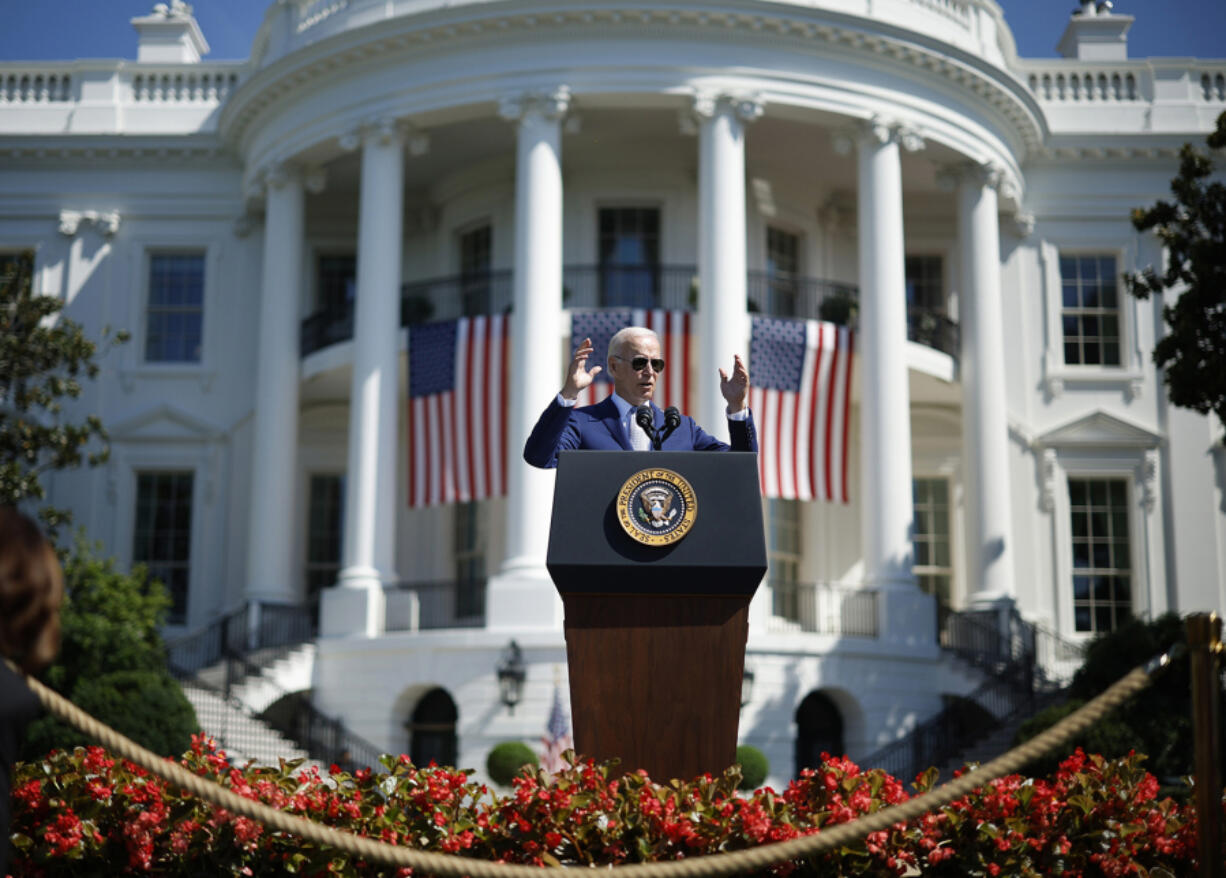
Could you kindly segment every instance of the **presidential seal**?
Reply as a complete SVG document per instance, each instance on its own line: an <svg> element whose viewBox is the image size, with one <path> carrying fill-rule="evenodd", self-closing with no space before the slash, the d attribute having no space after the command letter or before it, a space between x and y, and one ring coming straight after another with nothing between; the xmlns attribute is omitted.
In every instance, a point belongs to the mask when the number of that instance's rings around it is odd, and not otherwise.
<svg viewBox="0 0 1226 878"><path fill-rule="evenodd" d="M623 529L634 541L651 546L666 546L681 540L691 529L696 518L697 506L695 494L690 484L680 474L664 469L645 469L634 474L624 483L617 497L617 515Z"/></svg>

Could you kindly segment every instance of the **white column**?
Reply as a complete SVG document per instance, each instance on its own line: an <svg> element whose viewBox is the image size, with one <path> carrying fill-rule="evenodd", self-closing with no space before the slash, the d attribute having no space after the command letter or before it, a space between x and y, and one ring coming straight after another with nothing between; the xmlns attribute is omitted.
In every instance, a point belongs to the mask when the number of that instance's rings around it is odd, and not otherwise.
<svg viewBox="0 0 1226 878"><path fill-rule="evenodd" d="M968 589L973 604L994 604L1015 597L1011 543L1012 530L1008 446L997 186L1002 182L1000 169L972 164L959 169L957 179L961 343L960 371L962 382L968 553Z"/></svg>
<svg viewBox="0 0 1226 878"><path fill-rule="evenodd" d="M718 368L731 372L734 353L748 359L745 157L745 125L762 115L763 103L757 98L722 95L700 95L694 99L693 111L699 122L699 185L698 214L699 310L698 400L694 415L705 430L727 442L726 404L719 391Z"/></svg>
<svg viewBox="0 0 1226 878"><path fill-rule="evenodd" d="M887 589L914 587L912 546L913 508L909 385L905 353L907 338L900 145L918 149L920 138L896 125L873 119L858 138L858 218L860 295L857 349L861 379L861 459L862 523L866 585Z"/></svg>
<svg viewBox="0 0 1226 878"><path fill-rule="evenodd" d="M383 584L395 579L395 497L400 471L397 452L398 416L400 409L399 366L401 260L403 212L403 134L392 121L384 120L342 140L342 146L353 148L360 142L362 148L353 355L342 564L337 588L327 591L320 624L325 633L376 636L383 631Z"/></svg>
<svg viewBox="0 0 1226 878"><path fill-rule="evenodd" d="M300 302L304 240L304 184L300 171L278 165L263 175L266 188L263 263L253 429L253 445L247 573L247 598L256 602L291 603L299 597L298 584L291 579L294 516L287 511L296 508L296 474L298 433Z"/></svg>
<svg viewBox="0 0 1226 878"><path fill-rule="evenodd" d="M563 209L561 163L561 121L569 106L569 91L562 86L552 92L515 95L501 101L500 115L517 126L515 237L512 282L513 308L510 332L510 383L507 464L506 556L498 575L490 580L487 595L487 617L490 628L559 627L561 620L561 604L545 568L555 475L532 467L522 460L523 445L540 414L562 387L564 366L561 345Z"/></svg>

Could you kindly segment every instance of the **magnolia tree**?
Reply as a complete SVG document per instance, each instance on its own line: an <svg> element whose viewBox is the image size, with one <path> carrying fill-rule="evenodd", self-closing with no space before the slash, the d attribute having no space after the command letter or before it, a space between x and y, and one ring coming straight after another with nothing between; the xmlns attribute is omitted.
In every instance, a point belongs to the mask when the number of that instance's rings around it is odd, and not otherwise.
<svg viewBox="0 0 1226 878"><path fill-rule="evenodd" d="M0 259L0 504L8 505L45 500L42 476L48 471L102 463L108 458L107 434L98 416L88 415L76 421L66 416L62 401L80 397L83 379L93 379L98 373L98 345L89 339L80 325L61 316L62 302L56 297L34 293L33 253L28 251ZM50 531L70 522L70 511L46 505L39 513ZM128 339L127 332L110 333L106 328L101 339L105 348Z"/></svg>
<svg viewBox="0 0 1226 878"><path fill-rule="evenodd" d="M1226 427L1226 184L1213 180L1214 168L1210 154L1186 143L1181 152L1180 171L1171 184L1174 201L1160 201L1150 208L1133 210L1132 223L1138 231L1154 231L1166 250L1167 266L1160 274L1153 266L1124 277L1129 292L1141 299L1170 290L1179 290L1179 296L1162 308L1167 332L1157 343L1152 356L1156 365L1163 369L1171 403L1206 414L1212 411ZM1226 148L1226 113L1221 114L1207 142L1211 151Z"/></svg>

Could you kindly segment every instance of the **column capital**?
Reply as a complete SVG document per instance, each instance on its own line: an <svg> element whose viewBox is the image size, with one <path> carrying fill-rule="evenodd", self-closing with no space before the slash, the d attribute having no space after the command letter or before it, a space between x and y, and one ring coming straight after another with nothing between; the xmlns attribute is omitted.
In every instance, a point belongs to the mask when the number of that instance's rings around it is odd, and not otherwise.
<svg viewBox="0 0 1226 878"><path fill-rule="evenodd" d="M729 112L742 124L752 123L763 115L765 107L765 101L759 93L707 91L698 90L692 95L690 106L682 110L679 119L682 134L695 135L701 122L714 118L722 112Z"/></svg>
<svg viewBox="0 0 1226 878"><path fill-rule="evenodd" d="M338 139L339 146L346 151L354 151L369 142L384 146L400 143L406 144L411 155L418 156L425 154L429 148L429 136L409 123L398 120L390 116L380 116L371 118L352 128Z"/></svg>
<svg viewBox="0 0 1226 878"><path fill-rule="evenodd" d="M1036 221L1033 213L1022 211L1018 211L1011 216L1014 231L1017 236L1021 238L1028 238L1033 233Z"/></svg>
<svg viewBox="0 0 1226 878"><path fill-rule="evenodd" d="M983 162L969 160L940 165L936 172L936 182L943 191L954 191L960 186L965 184L980 188L993 188L999 192L1006 179L1005 169L997 163L991 161Z"/></svg>
<svg viewBox="0 0 1226 878"><path fill-rule="evenodd" d="M568 112L571 101L571 93L568 86L562 85L550 90L527 91L504 96L499 101L499 116L508 122L522 122L524 118L530 114L536 114L547 120L553 121L562 119Z"/></svg>
<svg viewBox="0 0 1226 878"><path fill-rule="evenodd" d="M883 145L890 143L896 143L908 152L916 152L925 148L925 141L919 129L898 120L878 115L865 120L861 120L855 125L835 132L833 136L833 147L839 155L849 155L854 147L860 143Z"/></svg>

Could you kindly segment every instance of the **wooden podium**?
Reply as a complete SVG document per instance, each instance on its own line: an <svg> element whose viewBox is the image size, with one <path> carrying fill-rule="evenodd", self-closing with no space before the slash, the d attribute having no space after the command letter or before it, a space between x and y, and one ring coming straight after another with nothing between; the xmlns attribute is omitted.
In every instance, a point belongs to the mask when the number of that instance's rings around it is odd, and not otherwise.
<svg viewBox="0 0 1226 878"><path fill-rule="evenodd" d="M575 748L582 757L621 760L622 771L645 769L654 780L690 779L704 772L719 774L734 762L750 599L767 570L756 453L581 451L562 453L559 461L547 566L563 599ZM674 473L691 487L695 515L686 535L667 545L645 545L626 533L619 504L626 482L646 470Z"/></svg>

